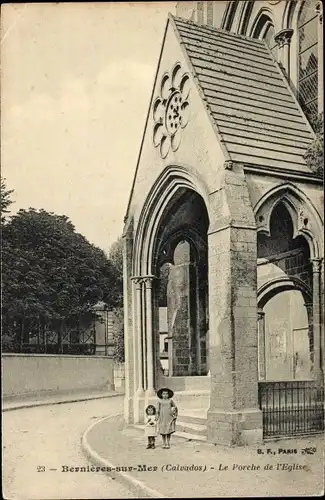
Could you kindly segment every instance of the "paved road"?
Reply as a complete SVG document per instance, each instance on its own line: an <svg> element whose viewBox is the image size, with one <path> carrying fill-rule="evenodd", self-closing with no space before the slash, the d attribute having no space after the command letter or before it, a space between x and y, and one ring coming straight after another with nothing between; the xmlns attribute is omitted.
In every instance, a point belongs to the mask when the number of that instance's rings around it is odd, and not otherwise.
<svg viewBox="0 0 325 500"><path fill-rule="evenodd" d="M2 424L3 450L3 494L5 499L12 500L22 499L26 500L67 499L136 498L121 485L103 473L87 472L62 472L62 466L77 467L84 467L89 465L81 449L81 437L86 428L98 418L122 412L123 403L122 396L105 399L18 410L3 413ZM45 472L38 472L38 467L45 467ZM51 468L58 470L51 472Z"/></svg>

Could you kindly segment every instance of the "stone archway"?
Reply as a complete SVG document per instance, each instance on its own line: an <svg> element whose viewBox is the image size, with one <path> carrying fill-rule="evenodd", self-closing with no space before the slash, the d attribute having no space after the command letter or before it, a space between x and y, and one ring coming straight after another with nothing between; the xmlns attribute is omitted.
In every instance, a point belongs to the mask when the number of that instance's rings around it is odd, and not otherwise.
<svg viewBox="0 0 325 500"><path fill-rule="evenodd" d="M135 420L139 420L143 405L153 398L161 380L161 373L159 359L159 325L157 297L159 278L159 267L164 261L164 254L173 251L179 242L186 239L196 246L196 252L199 251L199 242L205 240L206 248L207 230L209 225L208 206L208 196L204 185L192 174L191 169L173 166L164 170L155 183L149 193L143 206L138 222L132 245L132 273L130 277L132 282L133 336L133 372L136 378L134 382L136 403ZM195 336L203 330L200 326L205 320L192 320L192 335L189 328L187 339L189 349L192 353L194 343L200 343ZM176 355L176 350L186 349L178 338L178 345L174 352L174 365L181 374L180 359L186 358L180 354ZM195 226L200 218L205 211L204 229ZM184 375L183 382L193 369L187 371L186 362L183 366ZM179 379L173 388L177 390L183 390L182 384ZM198 316L198 310L191 297L191 310L196 309L194 316ZM199 203L199 208L193 210L193 203ZM198 259L197 264L202 265L202 259ZM191 212L198 214L192 218ZM181 329L179 321L177 330Z"/></svg>
<svg viewBox="0 0 325 500"><path fill-rule="evenodd" d="M168 376L177 377L200 376L208 373L207 358L208 349L207 342L208 318L208 253L207 232L209 223L207 211L202 197L192 190L186 189L181 189L165 208L157 234L154 255L154 265L157 284L154 292L159 295L154 302L160 316L160 324L165 317L165 326L163 330L157 328L157 322L154 329L154 337L157 341L159 336L165 333L168 340ZM155 356L157 365L161 356ZM181 388L181 381L177 380L177 386ZM159 370L156 376L159 385ZM169 380L169 384L176 382ZM164 271L163 276L160 269Z"/></svg>
<svg viewBox="0 0 325 500"><path fill-rule="evenodd" d="M258 259L257 263L259 312L259 366L260 380L267 380L265 356L267 339L267 328L265 322L265 307L269 300L283 305L286 301L287 306L283 312L282 324L283 336L287 343L285 351L292 366L290 378L294 379L296 375L294 371L293 349L299 358L299 352L294 346L298 344L298 336L305 345L305 350L300 357L305 358L304 365L308 356L312 366L304 371L306 378L322 379L323 365L321 352L322 336L321 300L321 268L323 248L321 222L316 211L303 194L295 186L285 185L277 188L266 194L255 208L258 233ZM272 309L272 304L268 304L267 309ZM282 294L282 302L277 295Z"/></svg>

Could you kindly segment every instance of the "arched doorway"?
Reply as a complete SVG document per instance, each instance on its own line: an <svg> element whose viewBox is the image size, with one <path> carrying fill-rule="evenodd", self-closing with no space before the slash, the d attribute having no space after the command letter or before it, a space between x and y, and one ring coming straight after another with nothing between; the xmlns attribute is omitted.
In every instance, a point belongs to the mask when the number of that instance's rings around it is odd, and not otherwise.
<svg viewBox="0 0 325 500"><path fill-rule="evenodd" d="M258 234L258 264L257 269L259 292L259 313L260 347L259 352L260 380L285 380L308 379L312 378L313 344L312 305L312 269L308 242L301 236L293 237L293 225L290 213L284 203L279 202L274 208L270 218L270 235Z"/></svg>
<svg viewBox="0 0 325 500"><path fill-rule="evenodd" d="M125 259L126 268L125 273L130 279L125 281L127 288L125 297L128 335L126 345L126 363L130 374L126 388L127 417L139 422L143 417L143 406L154 400L156 390L168 383L169 387L175 391L185 392L194 389L196 396L195 405L200 397L204 408L208 408L210 393L210 378L206 377L208 364L208 290L208 264L207 235L209 224L209 199L206 188L193 169L177 166L170 166L163 171L154 183L134 221L128 225L125 234L125 254L133 257ZM164 362L168 365L164 373Z"/></svg>
<svg viewBox="0 0 325 500"><path fill-rule="evenodd" d="M157 330L155 334L156 350L157 378L161 372L167 377L182 377L206 375L208 371L208 260L207 232L209 221L205 204L200 195L189 189L184 189L172 198L166 207L162 216L156 239L154 258L155 273L158 278L156 289L155 312Z"/></svg>
<svg viewBox="0 0 325 500"><path fill-rule="evenodd" d="M316 371L315 366L319 366L319 345L316 345L317 333L314 322L315 308L314 303L315 297L313 268L310 256L310 248L306 239L295 231L291 213L294 213L291 205L281 200L274 205L270 215L268 233L259 233L257 241L258 315L259 351L259 396L260 406L263 412L263 437L285 436L320 432L323 428L323 392L314 380Z"/></svg>

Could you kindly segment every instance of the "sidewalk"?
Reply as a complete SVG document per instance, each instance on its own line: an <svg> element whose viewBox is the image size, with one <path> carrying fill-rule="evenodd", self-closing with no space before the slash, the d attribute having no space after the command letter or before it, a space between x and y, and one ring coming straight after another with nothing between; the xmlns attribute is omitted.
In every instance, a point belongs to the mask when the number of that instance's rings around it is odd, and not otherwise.
<svg viewBox="0 0 325 500"><path fill-rule="evenodd" d="M122 416L118 415L113 418L109 417L96 422L85 432L82 441L84 451L94 464L106 468L104 472L126 484L138 497L183 498L247 497L321 495L323 488L323 452L324 448L323 437L319 437L281 441L264 444L259 447L265 454L259 454L256 447L229 448L221 446L215 446L208 443L191 441L173 436L171 442L171 448L167 450L161 447L161 437L157 438L157 446L155 450L145 450L146 442L143 432L135 427L125 425ZM311 455L302 455L301 450L309 446L315 447L317 451ZM297 454L279 454L279 449L297 449ZM277 464L286 464L286 470L277 470ZM273 466L273 470L264 470L265 466ZM124 467L121 472L117 467ZM243 471L244 466L250 467Z"/></svg>
<svg viewBox="0 0 325 500"><path fill-rule="evenodd" d="M110 391L101 391L93 392L87 391L69 392L58 394L52 394L35 396L17 397L8 399L4 398L2 400L2 412L16 410L24 408L30 408L42 406L60 404L77 402L112 397L117 396L121 396L121 393Z"/></svg>

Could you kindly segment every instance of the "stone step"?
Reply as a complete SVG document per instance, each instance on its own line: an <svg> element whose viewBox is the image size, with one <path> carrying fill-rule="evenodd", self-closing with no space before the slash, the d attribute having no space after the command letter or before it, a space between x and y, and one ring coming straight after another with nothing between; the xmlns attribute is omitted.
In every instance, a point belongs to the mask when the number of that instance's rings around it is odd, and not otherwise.
<svg viewBox="0 0 325 500"><path fill-rule="evenodd" d="M183 408L187 410L195 410L209 408L210 404L210 391L203 390L201 391L189 391L175 392L174 400L179 409Z"/></svg>
<svg viewBox="0 0 325 500"><path fill-rule="evenodd" d="M207 432L207 426L203 424L185 422L182 420L178 419L177 422L177 431L178 431L189 434L193 434L202 436L206 436Z"/></svg>
<svg viewBox="0 0 325 500"><path fill-rule="evenodd" d="M179 417L178 417L182 422L186 422L194 424L207 425L207 410L197 409L187 409L185 410L180 410L179 413Z"/></svg>
<svg viewBox="0 0 325 500"><path fill-rule="evenodd" d="M186 432L178 431L176 431L175 434L176 437L178 437L191 441L191 440L196 441L207 441L207 436L205 435L194 434Z"/></svg>

